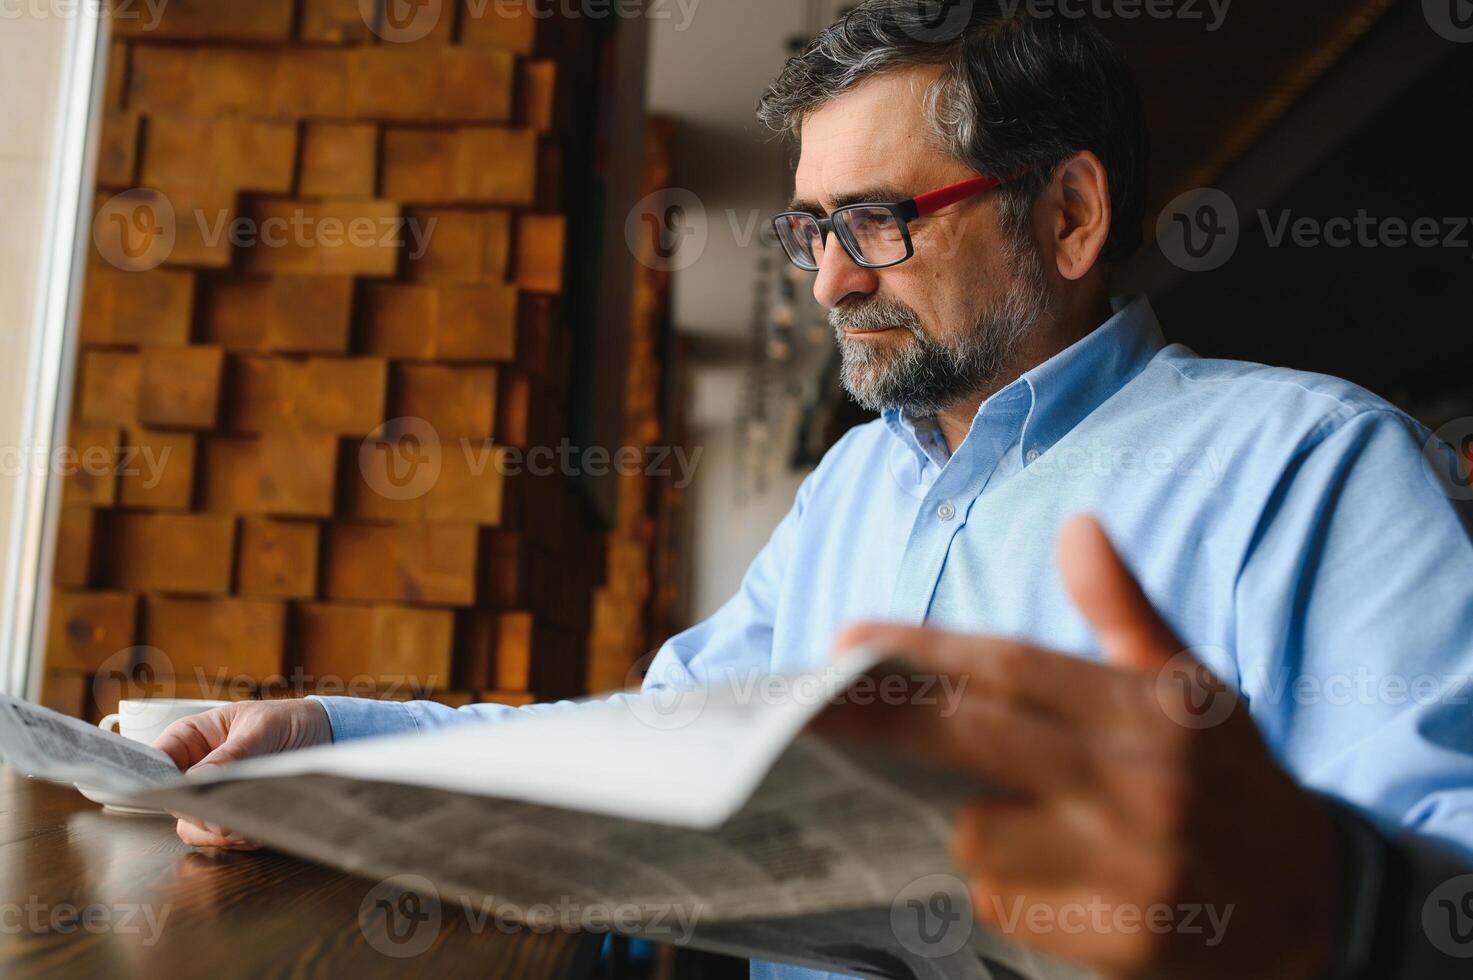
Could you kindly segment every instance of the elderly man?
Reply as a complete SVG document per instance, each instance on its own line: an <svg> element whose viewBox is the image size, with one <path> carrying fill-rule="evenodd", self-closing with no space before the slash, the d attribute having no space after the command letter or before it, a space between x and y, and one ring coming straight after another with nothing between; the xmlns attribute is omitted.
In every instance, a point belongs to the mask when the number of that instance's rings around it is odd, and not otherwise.
<svg viewBox="0 0 1473 980"><path fill-rule="evenodd" d="M1420 427L1374 396L1338 379L1208 359L1166 342L1146 298L1110 299L1108 273L1139 244L1148 138L1138 94L1119 56L1092 27L1070 18L1005 15L1006 4L950 4L938 22L928 5L870 0L795 57L760 102L762 119L799 141L795 202L774 224L791 261L814 273L814 296L831 311L849 393L882 417L847 434L808 479L733 599L709 620L669 640L651 666L648 689L710 683L742 672L814 669L838 645L875 644L969 681L962 709L946 719L895 712L839 716L831 724L978 772L1013 793L968 809L956 827L956 860L971 877L977 915L1005 929L1008 909L1096 902L1138 910L1186 901L1234 907L1219 945L1191 931L1061 930L1014 922L1013 939L1113 975L1218 977L1427 975L1452 963L1422 928L1423 903L1473 849L1473 727L1465 679L1473 663L1473 551L1467 518L1438 481L1456 461ZM310 744L515 714L514 708L324 699L233 706L179 723L159 743L184 767ZM180 836L196 845L240 843L221 829L180 822ZM754 963L754 977L815 977L805 970Z"/></svg>

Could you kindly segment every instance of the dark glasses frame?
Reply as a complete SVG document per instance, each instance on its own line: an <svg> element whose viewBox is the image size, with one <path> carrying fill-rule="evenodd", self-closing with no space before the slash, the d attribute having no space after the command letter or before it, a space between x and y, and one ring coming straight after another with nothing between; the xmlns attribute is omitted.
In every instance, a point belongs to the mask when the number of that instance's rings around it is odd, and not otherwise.
<svg viewBox="0 0 1473 980"><path fill-rule="evenodd" d="M788 243L783 224L793 218L804 218L816 222L823 243L833 233L855 265L868 269L881 269L896 266L914 257L914 247L909 226L911 221L927 217L946 207L994 190L1032 171L1035 167L1028 167L1005 178L977 176L898 203L858 203L838 208L827 217L821 218L808 212L792 211L776 215L772 220L778 238L789 258L798 268L811 272L819 271L819 263L810 261ZM905 252L904 256L891 261L873 262L862 259L860 246L841 216L851 211L883 209L894 218L902 236Z"/></svg>

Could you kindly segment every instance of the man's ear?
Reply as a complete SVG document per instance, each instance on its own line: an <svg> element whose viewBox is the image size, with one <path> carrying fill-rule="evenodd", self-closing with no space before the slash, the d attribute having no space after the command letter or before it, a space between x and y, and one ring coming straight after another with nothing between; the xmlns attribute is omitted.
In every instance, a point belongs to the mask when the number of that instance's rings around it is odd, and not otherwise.
<svg viewBox="0 0 1473 980"><path fill-rule="evenodd" d="M1066 280L1075 281L1082 279L1097 266L1111 229L1112 217L1108 175L1101 160L1091 151L1081 151L1065 161L1056 169L1053 181L1042 199L1048 210L1046 219L1059 274Z"/></svg>

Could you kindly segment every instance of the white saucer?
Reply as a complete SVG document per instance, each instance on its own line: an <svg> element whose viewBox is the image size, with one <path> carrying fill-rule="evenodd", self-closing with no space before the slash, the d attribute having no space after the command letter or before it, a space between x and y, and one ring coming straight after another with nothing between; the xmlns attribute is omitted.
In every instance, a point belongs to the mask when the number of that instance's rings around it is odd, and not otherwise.
<svg viewBox="0 0 1473 980"><path fill-rule="evenodd" d="M128 798L117 796L105 790L87 787L79 784L75 784L77 790L86 798L92 801L103 805L105 811L131 815L162 816L170 816L166 811L152 808L140 807L129 802Z"/></svg>

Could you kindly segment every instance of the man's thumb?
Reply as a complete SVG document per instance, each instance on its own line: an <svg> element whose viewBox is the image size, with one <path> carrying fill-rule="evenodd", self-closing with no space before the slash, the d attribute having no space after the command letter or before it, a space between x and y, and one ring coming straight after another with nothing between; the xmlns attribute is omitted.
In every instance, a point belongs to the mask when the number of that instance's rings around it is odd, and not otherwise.
<svg viewBox="0 0 1473 980"><path fill-rule="evenodd" d="M1158 670L1184 649L1182 644L1152 606L1129 569L1114 548L1102 526L1093 516L1073 517L1062 526L1058 541L1060 572L1066 587L1079 610L1091 624L1111 662L1119 666L1147 670Z"/></svg>

